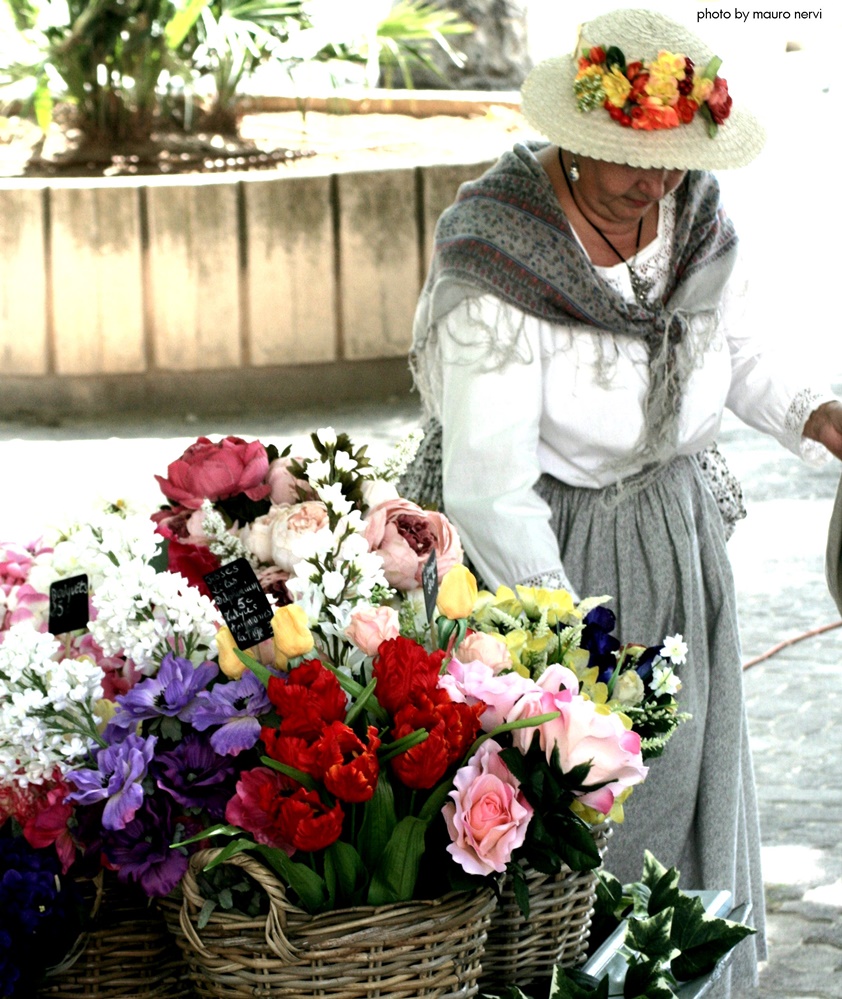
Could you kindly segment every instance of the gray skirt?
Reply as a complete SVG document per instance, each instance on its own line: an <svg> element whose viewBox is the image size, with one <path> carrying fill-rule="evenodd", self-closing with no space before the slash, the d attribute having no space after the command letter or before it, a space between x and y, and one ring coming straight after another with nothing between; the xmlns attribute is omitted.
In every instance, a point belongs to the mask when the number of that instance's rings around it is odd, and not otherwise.
<svg viewBox="0 0 842 999"><path fill-rule="evenodd" d="M730 889L736 905L751 903L751 921L759 932L737 946L729 969L709 996L729 996L729 978L736 989L748 988L756 981L758 960L765 958L765 917L757 803L745 711L735 592L722 518L697 459L682 456L619 493L613 488L598 490L570 487L545 474L535 488L549 505L564 567L574 587L583 596L608 594L617 620L616 636L622 641L654 646L678 631L689 646L687 662L678 669L682 685L678 698L681 709L693 716L676 731L661 757L651 761L648 778L626 802L624 823L616 828L606 855L606 866L623 884L640 879L645 849L667 866L679 868L684 889ZM435 483L435 453L425 454L402 484L411 499L415 488L431 506L440 495L440 470Z"/></svg>

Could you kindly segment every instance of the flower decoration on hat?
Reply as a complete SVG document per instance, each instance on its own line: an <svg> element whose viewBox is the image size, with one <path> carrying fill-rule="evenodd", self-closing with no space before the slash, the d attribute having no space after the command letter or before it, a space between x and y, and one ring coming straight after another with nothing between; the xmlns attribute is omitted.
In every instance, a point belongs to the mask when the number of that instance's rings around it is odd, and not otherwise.
<svg viewBox="0 0 842 999"><path fill-rule="evenodd" d="M722 60L714 56L700 74L688 56L661 50L655 60L627 62L623 52L617 47L592 46L584 50L578 61L578 72L573 86L579 110L587 113L601 106L621 125L647 131L673 128L692 122L698 113L707 120L710 137L715 137L718 128L729 116L732 103L725 80L717 75Z"/></svg>

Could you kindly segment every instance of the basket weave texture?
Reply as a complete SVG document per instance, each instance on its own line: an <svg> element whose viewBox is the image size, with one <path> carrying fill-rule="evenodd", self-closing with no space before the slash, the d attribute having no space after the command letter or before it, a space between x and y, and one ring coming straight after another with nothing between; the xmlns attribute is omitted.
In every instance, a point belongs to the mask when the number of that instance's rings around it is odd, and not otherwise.
<svg viewBox="0 0 842 999"><path fill-rule="evenodd" d="M510 876L504 878L498 906L493 914L482 962L481 986L488 989L513 984L521 986L550 979L556 965L570 967L581 963L587 952L599 870L573 871L565 865L556 875L544 874L530 867L525 870L530 902L529 919L524 917L517 902ZM607 823L592 829L600 855L604 856L611 829Z"/></svg>
<svg viewBox="0 0 842 999"><path fill-rule="evenodd" d="M292 904L286 897L284 886L263 864L245 854L236 854L225 862L239 866L265 890L269 904L269 915L252 918L238 913L215 910L201 931L196 926L203 903L195 876L219 851L206 849L195 854L181 884L181 898L167 897L161 904L171 930L183 951L196 995L205 999L230 999L330 997L334 999L419 999L467 999L477 994L483 948L496 899L490 889L446 895L434 900L350 908L312 916Z"/></svg>
<svg viewBox="0 0 842 999"><path fill-rule="evenodd" d="M178 999L192 995L183 960L159 911L137 887L120 884L111 872L101 871L97 876L81 884L83 897L90 908L90 925L77 939L75 945L60 964L48 970L37 994L40 999Z"/></svg>

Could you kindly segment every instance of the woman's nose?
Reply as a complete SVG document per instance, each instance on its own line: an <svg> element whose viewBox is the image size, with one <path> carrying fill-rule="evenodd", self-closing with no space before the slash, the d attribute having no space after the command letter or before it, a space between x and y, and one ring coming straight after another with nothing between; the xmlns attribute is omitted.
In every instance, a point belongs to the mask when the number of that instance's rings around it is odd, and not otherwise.
<svg viewBox="0 0 842 999"><path fill-rule="evenodd" d="M667 186L667 170L652 170L646 172L645 176L641 177L638 183L639 188L650 200L660 200L665 195Z"/></svg>

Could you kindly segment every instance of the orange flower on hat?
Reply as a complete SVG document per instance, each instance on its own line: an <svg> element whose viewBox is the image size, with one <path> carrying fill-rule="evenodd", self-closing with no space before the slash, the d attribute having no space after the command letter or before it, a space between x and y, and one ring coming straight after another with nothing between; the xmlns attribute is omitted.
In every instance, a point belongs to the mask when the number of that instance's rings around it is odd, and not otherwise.
<svg viewBox="0 0 842 999"><path fill-rule="evenodd" d="M674 107L662 104L655 99L649 99L646 103L642 103L633 108L631 114L633 128L646 131L672 128L682 124Z"/></svg>

